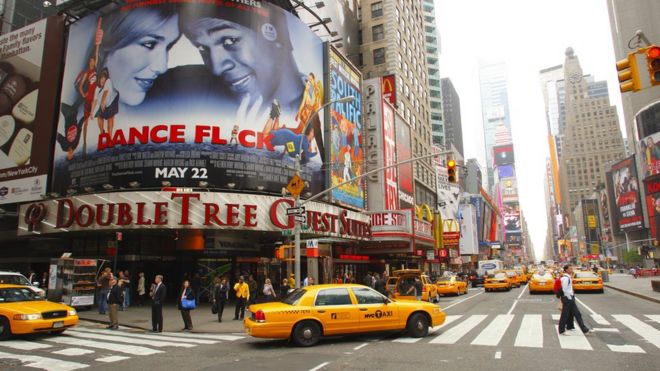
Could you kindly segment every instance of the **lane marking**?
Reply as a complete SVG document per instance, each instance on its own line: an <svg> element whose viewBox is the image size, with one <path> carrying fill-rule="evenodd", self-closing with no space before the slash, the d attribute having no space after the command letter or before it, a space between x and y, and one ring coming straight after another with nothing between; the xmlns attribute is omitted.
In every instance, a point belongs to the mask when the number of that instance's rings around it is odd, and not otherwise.
<svg viewBox="0 0 660 371"><path fill-rule="evenodd" d="M103 358L97 358L96 361L100 362L109 363L130 359L130 357L113 355L115 356L101 357Z"/></svg>
<svg viewBox="0 0 660 371"><path fill-rule="evenodd" d="M631 315L612 315L615 319L629 328L650 343L654 345L658 348L660 348L660 331L656 329L652 326L645 323L637 319Z"/></svg>
<svg viewBox="0 0 660 371"><path fill-rule="evenodd" d="M465 298L454 303L444 308L441 308L445 311L452 307L461 303L465 301L473 298L484 293L486 291L480 291L480 292L472 296Z"/></svg>
<svg viewBox="0 0 660 371"><path fill-rule="evenodd" d="M353 350L357 351L358 350L363 348L368 345L369 345L368 343L364 343L360 345L353 348Z"/></svg>
<svg viewBox="0 0 660 371"><path fill-rule="evenodd" d="M562 335L558 333L558 327L555 327L555 332L559 339L560 347L563 349L586 350L593 350L589 342L581 331L577 331L573 332L571 331L567 331Z"/></svg>
<svg viewBox="0 0 660 371"><path fill-rule="evenodd" d="M559 321L560 319L560 314L552 314L552 319L555 321Z"/></svg>
<svg viewBox="0 0 660 371"><path fill-rule="evenodd" d="M529 314L524 316L515 340L514 347L522 347L543 348L543 336L542 315L538 314Z"/></svg>
<svg viewBox="0 0 660 371"><path fill-rule="evenodd" d="M331 363L329 362L325 362L309 370L310 371L317 371L321 369Z"/></svg>
<svg viewBox="0 0 660 371"><path fill-rule="evenodd" d="M48 348L52 347L51 345L34 342L27 341L21 340L8 340L0 342L0 346L6 347L18 350L32 350Z"/></svg>
<svg viewBox="0 0 660 371"><path fill-rule="evenodd" d="M93 348L102 349L108 351L114 351L134 355L151 355L161 353L163 353L163 351L135 345L116 344L111 342L100 342L65 336L47 339L49 342L53 342L59 344L72 345Z"/></svg>
<svg viewBox="0 0 660 371"><path fill-rule="evenodd" d="M514 316L509 314L504 315L499 315L470 343L473 345L497 346L513 320Z"/></svg>
<svg viewBox="0 0 660 371"><path fill-rule="evenodd" d="M65 361L57 359L30 355L14 354L0 352L0 359L14 359L24 363L20 366L27 367L38 368L50 371L70 371L89 367L89 365L75 362Z"/></svg>
<svg viewBox="0 0 660 371"><path fill-rule="evenodd" d="M501 351L497 351L494 356L495 359L501 359L502 353L501 355Z"/></svg>
<svg viewBox="0 0 660 371"><path fill-rule="evenodd" d="M575 298L576 302L583 306L584 307L590 312L592 316L595 315L597 315L598 314L594 311L583 302L579 299L576 296Z"/></svg>
<svg viewBox="0 0 660 371"><path fill-rule="evenodd" d="M617 333L621 332L617 329L615 328L593 328L589 330L591 331L598 332L608 332Z"/></svg>
<svg viewBox="0 0 660 371"><path fill-rule="evenodd" d="M660 315L646 315L644 316L648 318L652 321L660 324Z"/></svg>
<svg viewBox="0 0 660 371"><path fill-rule="evenodd" d="M610 322L608 321L602 316L598 314L591 314L591 316L595 323L599 325L608 326L610 325Z"/></svg>
<svg viewBox="0 0 660 371"><path fill-rule="evenodd" d="M519 300L526 291L526 288L527 290L529 284L526 284L526 285L521 291L519 295L514 301L511 307L507 313L507 315L510 315L517 304Z"/></svg>
<svg viewBox="0 0 660 371"><path fill-rule="evenodd" d="M95 329L83 328L76 328L75 331L82 332L96 333L101 334L108 335L112 334L118 336L134 338L164 341L176 341L185 343L202 344L208 345L220 343L220 341L213 340L197 339L185 338L163 335L150 335L138 333L133 333L119 332L109 333L108 330Z"/></svg>
<svg viewBox="0 0 660 371"><path fill-rule="evenodd" d="M487 315L472 315L471 317L450 329L442 334L435 337L430 343L437 344L454 344L470 331L476 327L480 323L487 318Z"/></svg>
<svg viewBox="0 0 660 371"><path fill-rule="evenodd" d="M447 315L445 319L445 321L442 325L434 327L429 331L429 335L433 334L434 333L438 330L449 325L450 324L455 321L462 317L462 315ZM421 338L402 337L400 338L394 339L393 342L402 343L415 343L423 339Z"/></svg>
<svg viewBox="0 0 660 371"><path fill-rule="evenodd" d="M94 353L95 351L87 349L77 348L74 347L70 348L66 348L62 350L51 352L54 354L70 356L77 356L89 354Z"/></svg>
<svg viewBox="0 0 660 371"><path fill-rule="evenodd" d="M73 336L78 338L100 340L104 340L122 343L160 347L176 347L191 348L197 345L186 343L182 343L159 341L142 339L110 335L112 334L105 335L94 333L80 332L73 330L69 330L66 336Z"/></svg>
<svg viewBox="0 0 660 371"><path fill-rule="evenodd" d="M245 338L245 336L224 335L220 335L204 333L188 333L166 332L162 332L155 335L155 336L159 336L158 334L163 335L179 337L188 338L196 338L205 339L220 340L231 341L240 340Z"/></svg>
<svg viewBox="0 0 660 371"><path fill-rule="evenodd" d="M611 351L615 352L630 353L646 353L642 348L636 345L613 345L607 344L607 345Z"/></svg>

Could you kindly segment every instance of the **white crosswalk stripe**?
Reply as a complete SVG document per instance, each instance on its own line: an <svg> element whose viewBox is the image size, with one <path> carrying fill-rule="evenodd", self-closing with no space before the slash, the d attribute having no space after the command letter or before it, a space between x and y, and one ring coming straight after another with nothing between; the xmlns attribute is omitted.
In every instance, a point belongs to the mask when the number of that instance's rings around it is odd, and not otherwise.
<svg viewBox="0 0 660 371"><path fill-rule="evenodd" d="M542 315L536 315L526 314L524 316L515 340L514 346L519 347L524 347L543 348L543 338Z"/></svg>
<svg viewBox="0 0 660 371"><path fill-rule="evenodd" d="M119 344L106 341L96 341L76 338L69 336L60 336L58 337L46 339L47 341L59 344L71 345L94 348L134 355L151 355L164 352L163 351L135 345Z"/></svg>
<svg viewBox="0 0 660 371"><path fill-rule="evenodd" d="M31 341L19 340L8 340L0 342L0 347L6 347L18 350L34 350L39 349L50 348L51 345Z"/></svg>
<svg viewBox="0 0 660 371"><path fill-rule="evenodd" d="M137 333L121 332L121 336L124 337L153 340L164 341L174 341L183 343L202 344L208 345L215 344L221 342L217 340L212 340L189 338L184 338L175 336L159 335L149 335L142 333ZM76 328L75 331L81 332L85 332L101 334L113 334L104 329L82 328Z"/></svg>
<svg viewBox="0 0 660 371"><path fill-rule="evenodd" d="M447 326L458 319L462 317L462 315L447 315L445 321L442 325L435 327L431 329L430 334L432 334ZM418 342L423 339L420 338L403 337L395 339L394 338L393 342L406 343L414 343Z"/></svg>
<svg viewBox="0 0 660 371"><path fill-rule="evenodd" d="M81 332L71 330L67 332L67 336L71 336L81 338L107 341L148 346L159 347L180 347L191 348L196 346L194 344L170 342L124 337L123 334L117 334L117 336L93 333Z"/></svg>
<svg viewBox="0 0 660 371"><path fill-rule="evenodd" d="M515 315L509 315L503 314L497 316L472 342L471 344L476 345L493 346L497 346L504 335Z"/></svg>
<svg viewBox="0 0 660 371"><path fill-rule="evenodd" d="M631 315L612 315L615 319L629 328L650 343L654 345L658 348L660 348L660 331L636 318Z"/></svg>
<svg viewBox="0 0 660 371"><path fill-rule="evenodd" d="M0 359L13 359L24 363L22 366L41 369L51 371L70 371L89 367L89 365L75 362L59 360L54 358L20 354L11 354L3 352L0 352Z"/></svg>
<svg viewBox="0 0 660 371"><path fill-rule="evenodd" d="M441 344L454 344L470 331L476 327L481 322L486 319L487 315L472 315L467 319L459 324L451 328L440 335L436 336L430 343Z"/></svg>
<svg viewBox="0 0 660 371"><path fill-rule="evenodd" d="M610 324L602 315L594 314L592 314L591 317L597 325L609 326Z"/></svg>
<svg viewBox="0 0 660 371"><path fill-rule="evenodd" d="M646 317L652 321L657 323L660 324L660 315L645 315L645 317Z"/></svg>

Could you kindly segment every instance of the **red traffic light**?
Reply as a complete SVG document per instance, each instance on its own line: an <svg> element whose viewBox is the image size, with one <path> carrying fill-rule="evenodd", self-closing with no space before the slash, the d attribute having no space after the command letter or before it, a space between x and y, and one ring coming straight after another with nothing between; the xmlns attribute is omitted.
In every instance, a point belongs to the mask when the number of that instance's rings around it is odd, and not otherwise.
<svg viewBox="0 0 660 371"><path fill-rule="evenodd" d="M654 46L647 49L647 57L650 58L660 58L660 47Z"/></svg>

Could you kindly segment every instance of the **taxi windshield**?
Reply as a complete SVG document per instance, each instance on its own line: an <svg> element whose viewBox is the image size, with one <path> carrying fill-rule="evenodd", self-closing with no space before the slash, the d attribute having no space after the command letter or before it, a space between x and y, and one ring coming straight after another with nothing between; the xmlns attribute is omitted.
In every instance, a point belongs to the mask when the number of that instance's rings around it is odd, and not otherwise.
<svg viewBox="0 0 660 371"><path fill-rule="evenodd" d="M504 273L497 273L495 274L489 274L487 278L504 279L506 278L506 274Z"/></svg>
<svg viewBox="0 0 660 371"><path fill-rule="evenodd" d="M0 303L18 302L29 301L36 301L43 300L45 299L34 292L30 289L26 288L4 288L0 290Z"/></svg>
<svg viewBox="0 0 660 371"><path fill-rule="evenodd" d="M3 284L19 285L30 286L31 284L24 276L16 274L8 275L10 274L2 274L4 275L0 275L0 283Z"/></svg>
<svg viewBox="0 0 660 371"><path fill-rule="evenodd" d="M515 276L516 274L515 272L511 271L507 272L508 276L511 277Z"/></svg>
<svg viewBox="0 0 660 371"><path fill-rule="evenodd" d="M552 275L549 273L545 273L543 274L534 274L533 278L536 279L552 279Z"/></svg>
<svg viewBox="0 0 660 371"><path fill-rule="evenodd" d="M598 277L595 273L591 272L576 272L575 274L575 278L598 278Z"/></svg>
<svg viewBox="0 0 660 371"><path fill-rule="evenodd" d="M438 283L443 282L450 282L452 281L452 277L443 277L439 278L436 282Z"/></svg>
<svg viewBox="0 0 660 371"><path fill-rule="evenodd" d="M306 292L306 290L301 288L292 291L285 297L282 300L283 303L291 305L296 305Z"/></svg>

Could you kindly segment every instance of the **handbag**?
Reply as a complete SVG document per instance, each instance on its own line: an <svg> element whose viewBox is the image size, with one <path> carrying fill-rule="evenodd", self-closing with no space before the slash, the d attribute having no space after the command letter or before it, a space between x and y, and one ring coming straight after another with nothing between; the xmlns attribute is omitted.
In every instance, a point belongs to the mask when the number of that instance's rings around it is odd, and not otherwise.
<svg viewBox="0 0 660 371"><path fill-rule="evenodd" d="M213 302L211 309L212 313L213 314L217 314L218 312L218 307L217 302Z"/></svg>
<svg viewBox="0 0 660 371"><path fill-rule="evenodd" d="M195 299L190 300L185 298L183 300L182 298L181 305L182 309L188 310L195 309L196 307L196 303Z"/></svg>

